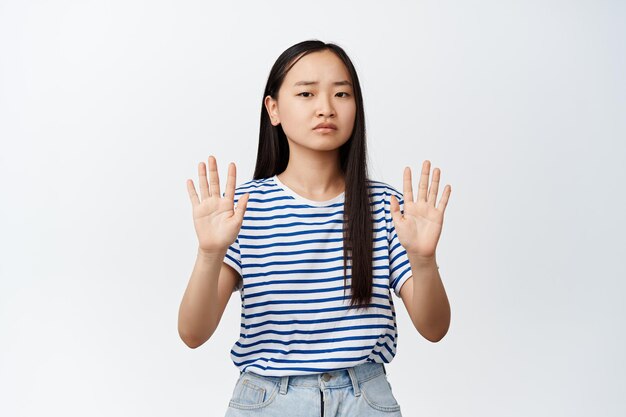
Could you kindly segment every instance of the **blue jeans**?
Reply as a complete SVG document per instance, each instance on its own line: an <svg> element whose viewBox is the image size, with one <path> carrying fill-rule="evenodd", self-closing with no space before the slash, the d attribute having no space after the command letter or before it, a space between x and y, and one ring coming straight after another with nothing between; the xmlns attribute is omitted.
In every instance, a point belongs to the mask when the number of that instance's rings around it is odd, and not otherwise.
<svg viewBox="0 0 626 417"><path fill-rule="evenodd" d="M248 371L241 373L233 391L225 417L246 417L250 416L267 417L401 417L401 411L388 381L384 364L367 362L354 367L310 375L280 376L262 376Z"/></svg>

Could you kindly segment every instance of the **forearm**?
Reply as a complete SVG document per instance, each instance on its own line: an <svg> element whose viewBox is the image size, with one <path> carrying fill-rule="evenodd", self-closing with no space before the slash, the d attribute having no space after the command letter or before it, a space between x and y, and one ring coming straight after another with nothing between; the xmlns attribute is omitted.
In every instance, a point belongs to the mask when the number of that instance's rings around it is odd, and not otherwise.
<svg viewBox="0 0 626 417"><path fill-rule="evenodd" d="M415 325L423 336L434 342L438 341L446 334L450 324L450 319L451 315L449 302L440 276L438 270L435 257L429 258L423 258L414 255L408 254L410 264L413 275L413 299L415 315Z"/></svg>
<svg viewBox="0 0 626 417"><path fill-rule="evenodd" d="M217 326L217 317L219 310L217 300L218 281L221 268L226 252L213 254L205 254L198 250L196 261L179 309L178 330L181 338L189 347L197 347L209 339Z"/></svg>

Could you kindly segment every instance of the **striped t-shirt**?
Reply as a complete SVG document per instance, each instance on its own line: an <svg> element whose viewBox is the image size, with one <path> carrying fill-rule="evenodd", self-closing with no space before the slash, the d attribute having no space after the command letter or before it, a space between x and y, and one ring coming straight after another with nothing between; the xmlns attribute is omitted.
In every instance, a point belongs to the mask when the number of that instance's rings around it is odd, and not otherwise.
<svg viewBox="0 0 626 417"><path fill-rule="evenodd" d="M234 291L240 291L241 315L240 335L230 352L231 359L240 371L248 371L267 376L303 375L347 368L366 362L389 363L396 354L398 335L392 291L400 298L400 288L412 274L407 254L397 238L390 211L390 195L395 195L404 213L404 201L401 193L387 183L369 180L368 187L373 213L373 291L371 304L365 309L350 308L351 259L348 259L346 288L344 296L343 255L343 213L345 192L324 202L306 199L283 184L276 176L250 181L236 187L235 204L246 193L250 194L241 229L235 242L228 248L224 262L234 268L242 277Z"/></svg>

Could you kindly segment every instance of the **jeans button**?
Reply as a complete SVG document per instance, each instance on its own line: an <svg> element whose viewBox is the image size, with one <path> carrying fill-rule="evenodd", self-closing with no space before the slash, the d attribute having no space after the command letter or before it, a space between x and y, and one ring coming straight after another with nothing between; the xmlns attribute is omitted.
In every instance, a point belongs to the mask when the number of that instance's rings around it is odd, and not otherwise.
<svg viewBox="0 0 626 417"><path fill-rule="evenodd" d="M327 373L323 373L322 378L325 382L327 382L331 379L331 375Z"/></svg>

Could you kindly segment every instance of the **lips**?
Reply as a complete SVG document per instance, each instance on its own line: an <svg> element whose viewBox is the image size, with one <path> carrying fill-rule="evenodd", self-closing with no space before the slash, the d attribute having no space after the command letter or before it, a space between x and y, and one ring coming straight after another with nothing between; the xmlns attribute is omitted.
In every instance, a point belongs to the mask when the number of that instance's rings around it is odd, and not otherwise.
<svg viewBox="0 0 626 417"><path fill-rule="evenodd" d="M315 129L324 128L335 129L336 131L337 127L335 124L331 123L320 123L313 128Z"/></svg>

